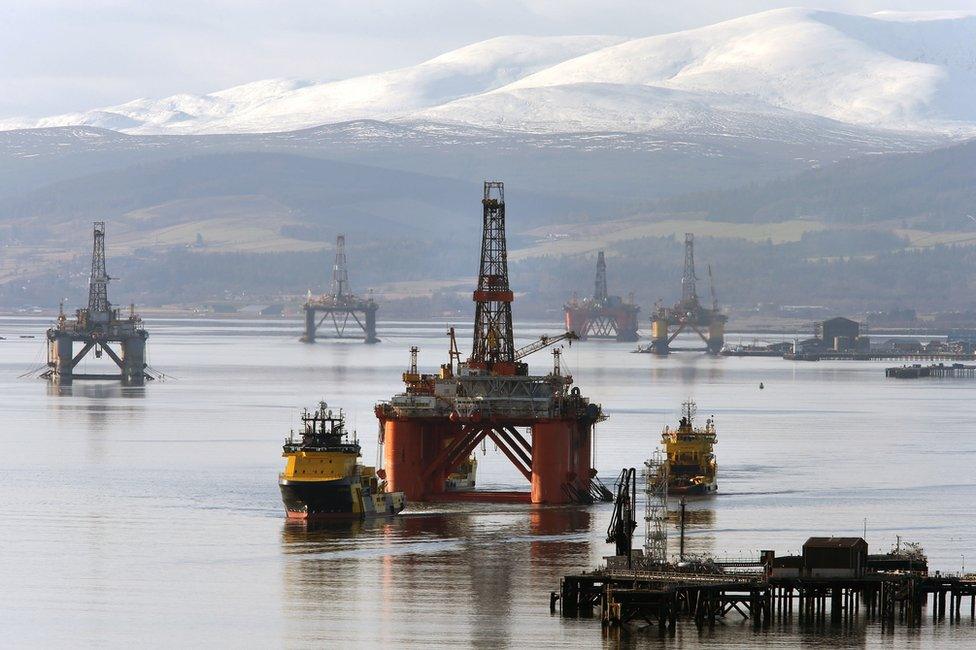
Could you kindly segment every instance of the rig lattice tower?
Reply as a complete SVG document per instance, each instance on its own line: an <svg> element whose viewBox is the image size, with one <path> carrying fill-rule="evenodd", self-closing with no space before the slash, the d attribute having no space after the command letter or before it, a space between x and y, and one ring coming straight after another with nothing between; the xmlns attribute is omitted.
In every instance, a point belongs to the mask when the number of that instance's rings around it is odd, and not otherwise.
<svg viewBox="0 0 976 650"><path fill-rule="evenodd" d="M680 301L671 307L659 306L652 316L652 342L647 351L666 356L671 350L671 344L679 334L688 329L693 330L705 344L705 350L713 354L719 353L724 343L724 334L727 317L719 311L712 282L712 307L706 307L701 304L696 288L697 281L694 256L694 235L686 232L685 243L684 270L682 280L682 292ZM711 270L709 266L709 279L711 283Z"/></svg>
<svg viewBox="0 0 976 650"><path fill-rule="evenodd" d="M645 531L644 560L649 566L666 564L668 560L667 533L667 502L668 468L664 454L658 448L649 460L645 461Z"/></svg>
<svg viewBox="0 0 976 650"><path fill-rule="evenodd" d="M376 314L378 306L371 296L364 298L355 295L350 291L345 249L345 236L341 234L337 236L335 254L332 270L331 294L314 296L309 292L303 308L305 315L305 331L300 341L313 344L317 338L326 338L317 332L326 320L330 320L335 338L344 338L347 334L347 327L352 327L351 321L355 323L356 329L363 331L363 342L370 344L379 342L376 333Z"/></svg>
<svg viewBox="0 0 976 650"><path fill-rule="evenodd" d="M571 332L541 339L516 349L511 307L514 295L509 283L506 252L504 187L500 182L485 182L482 201L483 231L478 283L473 295L475 310L472 350L469 359L455 364L456 352L451 328L449 358L436 374L421 374L415 365L416 351L412 348L410 370L402 375L407 389L375 407L382 431L384 471L392 491L403 491L410 501L482 500L545 503L589 502L613 496L596 481L591 459L594 424L604 418L600 406L589 402L572 384L573 380L555 367L549 375L531 376L522 358L557 342L578 338ZM485 438L493 441L531 485L530 492L447 491L446 480Z"/></svg>
<svg viewBox="0 0 976 650"><path fill-rule="evenodd" d="M568 330L576 332L581 339L593 338L612 339L629 342L639 340L637 331L639 307L633 304L632 299L624 300L619 296L609 295L607 285L607 272L604 251L598 251L597 268L593 298L578 299L574 296L564 307L565 326Z"/></svg>
<svg viewBox="0 0 976 650"><path fill-rule="evenodd" d="M100 221L94 223L88 307L76 310L75 319L69 319L61 309L55 326L47 331L48 369L43 376L61 384L69 384L76 379L103 379L120 380L127 384L138 385L153 377L146 372L146 341L149 335L131 306L127 317L122 316L119 309L113 308L108 298L108 284L111 278L107 275L105 251L105 223ZM119 373L76 373L77 365L92 352L98 359L105 353L119 369ZM73 346L77 342L82 344L81 350L75 355ZM113 343L118 344L119 352L112 348Z"/></svg>

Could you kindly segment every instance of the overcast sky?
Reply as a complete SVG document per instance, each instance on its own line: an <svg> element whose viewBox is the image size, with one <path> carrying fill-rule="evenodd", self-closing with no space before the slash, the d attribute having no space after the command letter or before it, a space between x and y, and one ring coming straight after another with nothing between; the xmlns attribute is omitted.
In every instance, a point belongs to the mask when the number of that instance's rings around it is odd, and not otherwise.
<svg viewBox="0 0 976 650"><path fill-rule="evenodd" d="M699 26L763 10L799 4L766 0L300 0L285 2L259 0L0 0L0 117L48 115L115 104L139 97L160 97L180 92L204 93L264 78L285 77L326 80L413 64L459 46L504 34L609 34L644 36ZM863 14L881 10L976 9L976 0L823 0L811 6Z"/></svg>

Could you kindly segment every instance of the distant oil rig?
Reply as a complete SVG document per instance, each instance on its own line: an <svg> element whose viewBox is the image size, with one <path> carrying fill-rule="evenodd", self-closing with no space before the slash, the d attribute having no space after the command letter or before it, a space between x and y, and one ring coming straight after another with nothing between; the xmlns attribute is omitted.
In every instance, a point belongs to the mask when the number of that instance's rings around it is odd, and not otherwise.
<svg viewBox="0 0 976 650"><path fill-rule="evenodd" d="M335 332L334 338L345 338L347 326L351 326L350 317L363 333L364 343L371 344L380 342L376 334L376 313L379 305L370 297L362 298L352 293L349 284L345 250L345 236L340 234L336 240L336 249L333 267L331 293L327 295L314 296L309 292L303 308L305 315L305 331L300 341L313 344L319 336L318 329L329 318Z"/></svg>
<svg viewBox="0 0 976 650"><path fill-rule="evenodd" d="M564 307L565 326L567 330L576 332L581 340L589 338L615 339L620 342L631 342L639 340L637 332L639 307L633 304L632 300L625 301L619 296L608 294L605 256L603 251L599 251L597 259L597 267L594 293L592 297L579 300L574 296Z"/></svg>
<svg viewBox="0 0 976 650"><path fill-rule="evenodd" d="M720 312L715 294L710 265L708 270L712 302L711 308L704 307L700 302L696 289L696 278L694 258L694 235L686 232L685 244L684 271L682 281L682 295L680 301L671 307L657 306L652 317L652 340L650 345L637 351L667 356L673 349L671 345L678 335L687 329L693 330L705 344L704 351L717 355L723 347L725 327L728 317Z"/></svg>
<svg viewBox="0 0 976 650"><path fill-rule="evenodd" d="M559 349L554 350L554 367L548 375L530 375L524 357L558 342L578 338L571 331L552 337L544 337L519 349L515 348L511 304L515 298L508 279L504 190L502 182L485 182L483 198L483 233L478 284L472 298L476 304L472 353L463 363L451 328L449 358L436 374L420 374L416 361L417 348L412 348L410 370L402 376L407 390L376 406L375 412L380 424L385 476L391 491L404 492L408 501L479 501L547 503L551 504L584 503L612 498L612 494L596 480L591 461L594 425L605 418L600 406L584 398L569 376L561 373ZM447 491L446 478L468 458L472 451L485 439L493 441L531 485L530 492ZM531 443L518 429L531 428Z"/></svg>
<svg viewBox="0 0 976 650"><path fill-rule="evenodd" d="M88 307L76 310L75 319L68 319L61 307L56 326L47 330L47 371L40 376L61 384L69 384L74 380L118 380L131 385L139 385L153 378L146 370L146 340L149 336L132 305L126 318L122 316L119 309L113 308L108 299L107 288L110 278L106 272L105 253L105 223L100 221L93 224L93 244ZM75 368L91 351L98 359L105 353L119 369L120 373L102 374L78 373ZM74 353L75 341L83 344L78 354ZM110 343L118 343L120 352L113 350Z"/></svg>

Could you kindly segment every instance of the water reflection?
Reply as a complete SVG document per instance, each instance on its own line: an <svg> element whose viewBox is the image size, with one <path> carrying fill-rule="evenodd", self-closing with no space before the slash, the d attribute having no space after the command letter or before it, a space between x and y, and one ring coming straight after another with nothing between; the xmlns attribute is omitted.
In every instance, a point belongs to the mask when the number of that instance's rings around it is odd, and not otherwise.
<svg viewBox="0 0 976 650"><path fill-rule="evenodd" d="M546 612L544 595L555 587L548 578L555 567L589 565L589 540L595 517L586 507L520 507L422 512L391 519L318 524L283 524L282 532L284 611L294 629L322 629L309 623L328 612L349 627L335 630L328 640L332 645L380 634L374 641L402 644L404 639L437 637L447 644L493 648L519 644L523 618L528 611ZM325 642L325 637L302 637L302 642ZM368 621L371 615L377 618L375 629Z"/></svg>
<svg viewBox="0 0 976 650"><path fill-rule="evenodd" d="M662 382L671 383L675 381L686 386L712 383L724 376L724 368L721 362L724 358L701 353L675 353L681 357L679 358L672 355L665 359L651 355L646 355L653 358L653 365L651 365L651 378L655 383Z"/></svg>
<svg viewBox="0 0 976 650"><path fill-rule="evenodd" d="M106 382L102 381L92 382L77 381L73 383L63 384L56 382L47 382L47 395L53 397L82 397L91 399L134 398L138 399L146 397L146 386L127 386L119 382Z"/></svg>
<svg viewBox="0 0 976 650"><path fill-rule="evenodd" d="M110 445L108 433L119 420L119 416L126 416L130 431L142 421L143 403L119 404L117 400L135 399L140 400L146 397L146 388L142 386L124 386L119 382L91 382L77 382L70 384L48 383L46 391L50 399L50 411L56 415L59 428L64 430L83 429L88 443L86 461L99 462L106 460Z"/></svg>

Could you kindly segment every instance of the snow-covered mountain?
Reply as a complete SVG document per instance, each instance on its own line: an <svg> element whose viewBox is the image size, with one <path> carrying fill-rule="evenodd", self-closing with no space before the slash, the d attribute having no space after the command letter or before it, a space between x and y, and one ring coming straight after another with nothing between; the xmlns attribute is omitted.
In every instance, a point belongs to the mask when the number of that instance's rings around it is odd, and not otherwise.
<svg viewBox="0 0 976 650"><path fill-rule="evenodd" d="M467 46L412 67L327 83L280 80L261 81L205 95L178 95L160 100L141 99L118 106L36 120L0 119L0 129L77 125L97 126L134 134L256 133L291 130L364 118L407 123L430 122L451 123L513 131L560 132L623 131L635 133L661 131L724 133L759 132L769 123L787 132L791 123L809 131L823 124L967 135L976 134L976 16L963 13L888 13L866 16L794 8L764 12L685 32L631 39L604 36L502 37Z"/></svg>
<svg viewBox="0 0 976 650"><path fill-rule="evenodd" d="M19 119L0 120L0 129L86 125L134 133L232 133L285 131L360 119L382 119L493 90L565 60L621 42L623 38L603 36L542 37L508 36L495 38L458 49L412 67L325 83L280 79L260 81L205 95L180 94L160 100L139 99L122 105L30 121Z"/></svg>

